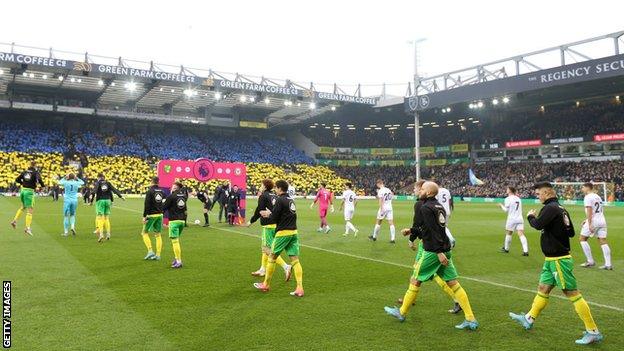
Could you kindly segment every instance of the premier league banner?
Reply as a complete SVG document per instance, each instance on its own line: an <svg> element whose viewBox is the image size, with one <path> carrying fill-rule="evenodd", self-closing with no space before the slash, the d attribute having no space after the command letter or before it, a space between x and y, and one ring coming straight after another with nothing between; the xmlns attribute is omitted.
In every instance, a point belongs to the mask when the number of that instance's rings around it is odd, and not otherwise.
<svg viewBox="0 0 624 351"><path fill-rule="evenodd" d="M404 108L407 113L447 106L451 104L488 98L563 85L624 75L624 54L616 55L558 67L472 85L436 92L429 94L409 97L404 100Z"/></svg>

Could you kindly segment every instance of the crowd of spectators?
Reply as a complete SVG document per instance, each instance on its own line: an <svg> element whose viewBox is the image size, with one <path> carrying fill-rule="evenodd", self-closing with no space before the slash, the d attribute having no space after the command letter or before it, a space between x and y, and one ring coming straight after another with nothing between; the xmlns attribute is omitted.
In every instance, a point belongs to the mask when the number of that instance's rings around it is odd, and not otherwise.
<svg viewBox="0 0 624 351"><path fill-rule="evenodd" d="M590 139L596 134L624 133L624 104L601 103L597 104L546 107L542 110L516 111L493 111L487 110L475 111L473 120L465 119L465 113L439 115L422 119L423 127L420 134L420 142L422 146L431 146L464 143L475 145L490 143L503 143L507 141L575 137L586 137ZM398 122L402 126L397 129L364 129L370 123L358 121L353 123L355 129L342 128L338 130L332 129L303 127L301 131L319 146L346 147L414 147L414 129L407 129L406 121ZM447 126L446 120L453 121L453 126ZM432 122L438 123L439 127L431 127ZM395 124L392 120L385 122Z"/></svg>

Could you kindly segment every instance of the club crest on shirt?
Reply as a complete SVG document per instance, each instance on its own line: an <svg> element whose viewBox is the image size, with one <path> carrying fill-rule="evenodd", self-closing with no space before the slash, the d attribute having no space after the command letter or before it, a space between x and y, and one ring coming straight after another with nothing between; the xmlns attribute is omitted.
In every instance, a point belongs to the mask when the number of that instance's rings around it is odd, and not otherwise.
<svg viewBox="0 0 624 351"><path fill-rule="evenodd" d="M445 226L446 222L446 217L444 212L440 211L438 213L438 221L441 226Z"/></svg>
<svg viewBox="0 0 624 351"><path fill-rule="evenodd" d="M162 201L162 194L158 193L155 196L155 200L158 201Z"/></svg>
<svg viewBox="0 0 624 351"><path fill-rule="evenodd" d="M177 202L178 209L179 208L181 209L185 207L185 203L184 199L179 199Z"/></svg>
<svg viewBox="0 0 624 351"><path fill-rule="evenodd" d="M107 184L103 184L101 187L102 192L103 191L107 191L108 189L108 188Z"/></svg>
<svg viewBox="0 0 624 351"><path fill-rule="evenodd" d="M25 173L24 175L24 179L27 180L31 180L32 175L30 174L32 173L27 172L29 173Z"/></svg>

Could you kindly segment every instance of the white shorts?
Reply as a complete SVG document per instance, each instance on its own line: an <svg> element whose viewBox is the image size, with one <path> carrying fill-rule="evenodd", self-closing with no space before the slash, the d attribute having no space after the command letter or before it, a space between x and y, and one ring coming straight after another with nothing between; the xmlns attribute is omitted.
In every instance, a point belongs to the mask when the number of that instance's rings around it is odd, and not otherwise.
<svg viewBox="0 0 624 351"><path fill-rule="evenodd" d="M349 221L353 218L354 210L352 209L345 209L344 212L344 219L345 221Z"/></svg>
<svg viewBox="0 0 624 351"><path fill-rule="evenodd" d="M510 221L506 222L505 229L508 231L512 231L512 232L521 230L524 231L524 224L520 222L508 222Z"/></svg>
<svg viewBox="0 0 624 351"><path fill-rule="evenodd" d="M377 216L377 220L382 220L384 219L389 220L393 220L393 210L386 210L384 211L378 211Z"/></svg>
<svg viewBox="0 0 624 351"><path fill-rule="evenodd" d="M588 223L585 222L582 227L580 235L586 237L591 237L595 236L598 238L606 238L607 236L607 228L605 227L594 227L594 231L590 232L589 228Z"/></svg>

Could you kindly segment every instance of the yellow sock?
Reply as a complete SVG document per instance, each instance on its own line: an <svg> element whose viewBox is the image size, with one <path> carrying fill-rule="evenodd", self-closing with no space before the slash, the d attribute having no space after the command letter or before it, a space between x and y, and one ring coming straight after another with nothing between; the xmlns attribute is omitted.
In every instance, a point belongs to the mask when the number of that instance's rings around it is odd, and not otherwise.
<svg viewBox="0 0 624 351"><path fill-rule="evenodd" d="M156 255L159 256L161 255L163 240L162 242L162 238L160 234L156 234L155 236L156 246Z"/></svg>
<svg viewBox="0 0 624 351"><path fill-rule="evenodd" d="M294 272L296 281L297 289L298 290L303 289L302 283L303 277L303 270L301 265L298 259L291 262L292 268Z"/></svg>
<svg viewBox="0 0 624 351"><path fill-rule="evenodd" d="M455 300L459 303L462 308L464 312L465 318L466 320L471 321L475 320L473 312L467 295L465 291L462 286L458 283L451 288L454 292Z"/></svg>
<svg viewBox="0 0 624 351"><path fill-rule="evenodd" d="M14 217L14 221L17 221L20 217L23 211L23 208L20 207L17 211Z"/></svg>
<svg viewBox="0 0 624 351"><path fill-rule="evenodd" d="M103 235L104 229L104 219L100 217L99 217L97 218L96 219L96 226L98 233L98 234Z"/></svg>
<svg viewBox="0 0 624 351"><path fill-rule="evenodd" d="M30 228L32 223L32 215L31 213L27 213L25 217L25 224L26 228Z"/></svg>
<svg viewBox="0 0 624 351"><path fill-rule="evenodd" d="M404 296L402 305L400 308L400 312L402 316L405 316L409 311L416 299L420 288L414 284L410 284Z"/></svg>
<svg viewBox="0 0 624 351"><path fill-rule="evenodd" d="M444 280L437 275L435 275L434 278L434 280L443 290L448 295L454 300L455 298L454 292L453 291Z"/></svg>
<svg viewBox="0 0 624 351"><path fill-rule="evenodd" d="M172 243L174 254L176 260L181 261L181 247L179 241L179 239L171 239Z"/></svg>
<svg viewBox="0 0 624 351"><path fill-rule="evenodd" d="M107 216L104 220L104 224L105 230L107 235L110 234L111 228L110 220Z"/></svg>
<svg viewBox="0 0 624 351"><path fill-rule="evenodd" d="M583 322L587 331L597 331L597 326L592 316L589 306L582 296L579 294L569 299L574 303L575 310Z"/></svg>
<svg viewBox="0 0 624 351"><path fill-rule="evenodd" d="M276 260L276 263L282 267L283 268L285 268L287 265L286 261L280 256L278 256Z"/></svg>
<svg viewBox="0 0 624 351"><path fill-rule="evenodd" d="M264 283L266 287L270 286L270 282L273 274L275 270L275 266L276 264L275 260L270 257L269 256L267 263L266 269Z"/></svg>
<svg viewBox="0 0 624 351"><path fill-rule="evenodd" d="M266 268L268 260L268 256L267 254L263 252L262 254L261 261L261 268Z"/></svg>
<svg viewBox="0 0 624 351"><path fill-rule="evenodd" d="M142 233L142 238L145 245L148 250L148 251L152 251L152 247L151 240L148 233Z"/></svg>
<svg viewBox="0 0 624 351"><path fill-rule="evenodd" d="M533 301L532 306L529 312L528 313L533 319L537 318L541 312L546 306L548 303L549 299L549 295L538 292L535 297Z"/></svg>

